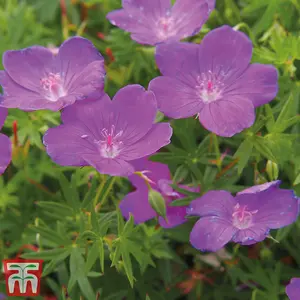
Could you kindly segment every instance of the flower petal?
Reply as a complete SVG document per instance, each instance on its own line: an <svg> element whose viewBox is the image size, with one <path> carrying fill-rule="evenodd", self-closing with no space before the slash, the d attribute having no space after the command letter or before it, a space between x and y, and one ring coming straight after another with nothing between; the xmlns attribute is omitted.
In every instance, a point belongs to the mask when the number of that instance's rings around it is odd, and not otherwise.
<svg viewBox="0 0 300 300"><path fill-rule="evenodd" d="M187 78L185 82L180 80L165 76L156 78L151 81L149 85L149 90L153 91L156 97L158 105L158 109L162 112L169 117L177 119L189 117L194 115L201 111L204 105L200 100L195 88L191 83L193 79L188 77L191 75L187 74Z"/></svg>
<svg viewBox="0 0 300 300"><path fill-rule="evenodd" d="M135 9L139 9L139 10L152 15L164 15L171 7L171 0L150 0L152 1L146 0L122 0L122 4L124 9L129 9L127 10Z"/></svg>
<svg viewBox="0 0 300 300"><path fill-rule="evenodd" d="M300 278L293 278L287 286L286 288L286 292L290 300L299 300L300 290Z"/></svg>
<svg viewBox="0 0 300 300"><path fill-rule="evenodd" d="M129 160L134 160L153 154L161 148L169 144L170 143L170 139L172 135L172 129L169 123L159 123L153 125L152 129L141 139L134 144L126 147L119 155L120 159Z"/></svg>
<svg viewBox="0 0 300 300"><path fill-rule="evenodd" d="M46 151L53 161L60 165L67 166L84 166L88 165L86 161L81 157L86 154L90 154L97 153L96 144L87 136L92 136L89 130L79 124L73 124L63 125L54 128L50 128L45 134L43 138L43 142L46 147Z"/></svg>
<svg viewBox="0 0 300 300"><path fill-rule="evenodd" d="M51 73L56 73L54 62L54 56L50 50L46 48L39 46L32 46L34 47L27 48L20 50L16 50L6 51L3 56L3 63L5 70L14 82L23 87L29 90L39 93L42 87L41 86L40 81L46 74Z"/></svg>
<svg viewBox="0 0 300 300"><path fill-rule="evenodd" d="M163 217L159 217L159 223L162 227L167 228L171 228L182 224L186 222L188 220L185 218L186 214L186 208L184 207L177 207L167 206L166 212L167 222Z"/></svg>
<svg viewBox="0 0 300 300"><path fill-rule="evenodd" d="M2 174L5 170L9 164L11 160L12 150L11 143L10 139L6 136L2 134L0 134L0 174Z"/></svg>
<svg viewBox="0 0 300 300"><path fill-rule="evenodd" d="M156 48L156 53L155 55L156 63L159 68L161 73L165 76L184 76L188 73L194 72L199 73L198 57L198 53L199 45L192 43L182 43L178 42L176 43L165 43L159 44Z"/></svg>
<svg viewBox="0 0 300 300"><path fill-rule="evenodd" d="M76 96L76 100L80 100L84 99L94 92L98 91L99 97L104 91L104 87L105 73L104 66L102 61L94 61L84 68L82 72L76 77L69 82L68 93Z"/></svg>
<svg viewBox="0 0 300 300"><path fill-rule="evenodd" d="M64 74L65 86L69 86L73 80L74 76L81 73L89 64L95 61L99 61L98 66L102 66L102 74L105 74L104 67L104 59L103 57L90 41L82 37L76 36L77 37L72 37L67 40L60 46L59 51L56 57L56 63L59 67L61 73Z"/></svg>
<svg viewBox="0 0 300 300"><path fill-rule="evenodd" d="M135 223L137 224L145 222L153 218L157 215L155 211L154 211L149 203L148 198L148 189L142 190L137 189L137 191L127 194L124 199L120 202L119 207L121 211L123 216L128 220L130 216L130 212L133 215Z"/></svg>
<svg viewBox="0 0 300 300"><path fill-rule="evenodd" d="M197 199L192 201L187 211L188 215L209 216L213 216L224 217L230 219L233 212L233 209L236 204L237 203L235 199L230 193L226 191L221 190L219 191L209 191L203 196Z"/></svg>
<svg viewBox="0 0 300 300"><path fill-rule="evenodd" d="M241 195L244 194L260 192L273 187L278 188L281 183L280 179L275 181L269 182L259 185L253 186L244 190L240 191L242 192L237 193L237 195Z"/></svg>
<svg viewBox="0 0 300 300"><path fill-rule="evenodd" d="M206 1L208 4L209 10L211 11L216 8L215 7L216 0L206 0Z"/></svg>
<svg viewBox="0 0 300 300"><path fill-rule="evenodd" d="M238 243L244 245L251 245L259 242L264 240L269 233L269 228L266 226L261 226L257 225L243 230L238 230L232 239L235 243Z"/></svg>
<svg viewBox="0 0 300 300"><path fill-rule="evenodd" d="M152 18L147 18L146 14L138 10L129 10L122 9L109 12L106 17L113 25L118 27L126 31L131 33L131 38L137 42L141 44L154 45L162 40L158 38L158 37L154 29L153 31L154 26Z"/></svg>
<svg viewBox="0 0 300 300"><path fill-rule="evenodd" d="M8 112L9 111L5 108L0 107L0 129L1 129L6 119Z"/></svg>
<svg viewBox="0 0 300 300"><path fill-rule="evenodd" d="M127 176L132 175L134 171L134 167L130 164L127 162L120 159L104 158L103 158L98 154L85 154L87 155L83 155L83 159L90 165L94 167L96 170L102 174L107 174L111 176Z"/></svg>
<svg viewBox="0 0 300 300"><path fill-rule="evenodd" d="M172 16L175 20L176 24L176 36L179 37L178 40L184 38L194 35L199 32L203 24L205 23L209 16L209 10L208 5L206 0L176 0L176 1L172 9Z"/></svg>
<svg viewBox="0 0 300 300"><path fill-rule="evenodd" d="M237 31L226 25L213 30L206 35L200 44L199 53L200 68L202 73L206 73L211 72L215 74L218 74L223 77L223 82L226 86L231 83L239 77L246 69L249 65L252 55L252 42L244 33Z"/></svg>
<svg viewBox="0 0 300 300"><path fill-rule="evenodd" d="M118 128L123 131L123 141L125 145L127 144L131 145L143 137L152 127L155 120L156 115L157 111L157 105L155 97L153 93L145 90L142 86L138 85L129 85L119 90L113 99L113 111L115 115L116 121L116 132Z"/></svg>
<svg viewBox="0 0 300 300"><path fill-rule="evenodd" d="M171 177L169 169L167 165L161 163L149 161L148 158L145 157L140 159L129 162L134 166L136 172L137 171L146 171L145 176L146 176L155 184L151 184L152 188L157 189L158 189L158 181L162 179L171 179ZM144 179L137 175L133 175L128 178L131 182L136 188L143 186L147 188Z"/></svg>
<svg viewBox="0 0 300 300"><path fill-rule="evenodd" d="M76 99L71 96L68 96L61 98L56 102L48 101L41 96L40 94L29 89L27 89L18 84L13 80L11 78L6 71L0 71L0 84L3 89L3 96L1 104L3 107L10 108L17 108L30 111L31 110L47 109L57 111L63 107L67 103L73 103Z"/></svg>
<svg viewBox="0 0 300 300"><path fill-rule="evenodd" d="M231 240L232 236L235 234L236 230L231 224L230 222L225 219L220 218L216 217L203 217L195 224L191 232L190 237L190 241L193 246L194 247L202 251L216 251L220 249Z"/></svg>
<svg viewBox="0 0 300 300"><path fill-rule="evenodd" d="M278 92L278 72L276 68L271 65L253 64L249 66L249 67L242 76L231 85L228 86L224 92L227 97L230 96L241 95L251 100L254 106L257 107L265 104L269 102L275 98Z"/></svg>
<svg viewBox="0 0 300 300"><path fill-rule="evenodd" d="M288 225L296 221L298 214L298 199L291 190L285 190L274 187L263 191L255 193L238 195L236 200L242 205L246 205L248 211L253 211L257 210L257 213L253 215L253 223L256 225L265 226L271 229L275 229L283 227Z"/></svg>
<svg viewBox="0 0 300 300"><path fill-rule="evenodd" d="M101 118L108 119L104 117L110 113L103 114L104 111L110 111L112 106L112 102L107 94L99 94L91 99L85 99L87 100L77 102L73 105L64 108L61 114L61 118L64 123L70 123L79 121L87 126L90 130L95 127L94 119L98 119L99 123ZM91 124L87 124L90 120Z"/></svg>
<svg viewBox="0 0 300 300"><path fill-rule="evenodd" d="M209 103L204 106L199 115L199 119L202 125L207 129L215 133L220 136L230 137L252 126L255 120L255 113L253 105L251 101L245 98L234 96L235 97L226 98Z"/></svg>

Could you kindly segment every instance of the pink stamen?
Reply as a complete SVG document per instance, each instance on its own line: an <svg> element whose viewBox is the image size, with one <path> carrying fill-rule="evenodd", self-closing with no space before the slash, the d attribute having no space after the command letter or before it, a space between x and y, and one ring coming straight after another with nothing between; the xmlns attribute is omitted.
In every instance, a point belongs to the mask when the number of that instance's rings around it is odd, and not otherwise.
<svg viewBox="0 0 300 300"><path fill-rule="evenodd" d="M212 81L208 81L207 86L208 91L211 91L213 88L213 82Z"/></svg>
<svg viewBox="0 0 300 300"><path fill-rule="evenodd" d="M49 73L48 77L42 78L40 81L41 84L44 90L48 92L48 99L52 101L56 101L59 97L61 97L65 95L64 89L63 91L62 80L60 74L56 73L57 74L51 73Z"/></svg>
<svg viewBox="0 0 300 300"><path fill-rule="evenodd" d="M238 204L234 207L234 211L232 215L233 219L233 223L237 228L242 229L250 227L252 223L252 216L258 212L258 210L250 211L247 210L247 206L246 205L241 207L240 204Z"/></svg>
<svg viewBox="0 0 300 300"><path fill-rule="evenodd" d="M107 137L107 142L108 146L112 146L113 142L112 141L112 137L113 136L109 135Z"/></svg>

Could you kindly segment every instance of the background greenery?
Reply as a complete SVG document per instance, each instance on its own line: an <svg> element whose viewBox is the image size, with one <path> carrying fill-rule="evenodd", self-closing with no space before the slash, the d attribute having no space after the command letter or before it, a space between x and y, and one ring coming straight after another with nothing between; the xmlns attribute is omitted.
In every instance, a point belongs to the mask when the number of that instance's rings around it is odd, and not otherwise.
<svg viewBox="0 0 300 300"><path fill-rule="evenodd" d="M136 227L130 219L126 224L117 209L118 203L132 188L125 178L113 178L95 173L93 168L70 168L60 167L51 162L42 144L42 135L47 129L60 124L59 113L44 111L28 113L11 109L2 131L11 136L14 145L13 162L4 175L0 177L0 259L21 255L25 258L39 258L45 260L43 277L42 296L35 299L50 299L50 294L58 299L115 300L121 299L172 300L180 299L223 300L245 299L258 300L273 300L286 299L285 286L291 277L300 277L300 221L272 234L279 243L269 240L250 247L231 244L225 249L229 252L224 260L214 254L204 258L202 253L192 248L188 241L190 230L195 220L191 219L187 224L168 230L157 227L156 219ZM246 33L254 44L253 62L274 64L280 72L280 90L276 99L269 104L257 109L256 125L231 139L218 137L208 132L194 118L171 121L174 132L172 143L160 153L153 156L153 160L168 163L175 181L182 180L200 185L202 193L212 189L225 189L234 193L248 186L279 178L283 181L283 187L295 190L296 194L300 195L300 144L299 140L300 120L299 112L300 72L300 0L217 0L217 8L199 34L188 41L199 43L208 31L226 23ZM153 56L153 48L144 47L133 42L128 34L110 25L106 18L108 12L121 6L120 0L61 1L57 0L0 0L0 54L9 49L18 49L36 44L52 47L59 46L67 37L78 34L90 39L105 57L107 73L106 91L111 97L123 86L133 83L140 83L146 87L151 79L159 75ZM5 291L3 275L0 279L0 293Z"/></svg>

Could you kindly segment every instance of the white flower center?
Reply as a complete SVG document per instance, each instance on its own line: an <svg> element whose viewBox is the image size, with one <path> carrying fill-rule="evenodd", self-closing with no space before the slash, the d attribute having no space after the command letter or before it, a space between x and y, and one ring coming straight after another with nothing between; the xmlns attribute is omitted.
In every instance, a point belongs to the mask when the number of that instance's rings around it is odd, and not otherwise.
<svg viewBox="0 0 300 300"><path fill-rule="evenodd" d="M159 20L157 24L157 33L160 38L167 38L172 36L176 34L176 29L174 25L175 25L174 19L168 14L169 15L167 15Z"/></svg>
<svg viewBox="0 0 300 300"><path fill-rule="evenodd" d="M66 92L64 90L61 77L59 73L49 73L47 77L41 79L40 82L42 87L46 92L46 99L53 102L57 101L60 97L66 96Z"/></svg>
<svg viewBox="0 0 300 300"><path fill-rule="evenodd" d="M257 213L258 211L259 210L252 211L248 211L246 205L242 206L239 205L241 204L236 204L235 208L234 206L234 211L232 215L233 226L234 226L239 229L246 229L250 227L251 227L252 223L253 215Z"/></svg>
<svg viewBox="0 0 300 300"><path fill-rule="evenodd" d="M197 78L197 83L196 88L198 92L198 94L200 98L204 103L208 103L213 102L221 98L223 86L224 86L222 72L221 74L217 74L213 73L210 71L206 72L208 73L201 73Z"/></svg>
<svg viewBox="0 0 300 300"><path fill-rule="evenodd" d="M101 156L107 158L114 158L118 156L121 151L122 145L123 147L123 143L120 139L123 133L123 131L122 130L115 134L115 127L116 126L112 125L109 132L105 127L101 132L103 139L99 141L95 141L95 143L99 145L99 148Z"/></svg>

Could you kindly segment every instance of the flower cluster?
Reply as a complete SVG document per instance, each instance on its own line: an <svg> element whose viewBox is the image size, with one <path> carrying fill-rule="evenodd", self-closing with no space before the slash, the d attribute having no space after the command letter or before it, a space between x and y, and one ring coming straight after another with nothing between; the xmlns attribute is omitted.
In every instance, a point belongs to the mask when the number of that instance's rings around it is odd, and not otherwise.
<svg viewBox="0 0 300 300"><path fill-rule="evenodd" d="M93 166L101 173L113 176L127 176L136 189L122 200L119 207L126 219L132 214L136 224L158 217L160 225L165 228L177 226L187 221L187 216L195 215L201 217L192 230L190 240L194 247L203 251L217 251L230 241L248 245L264 240L270 230L289 225L296 220L298 213L298 200L291 191L279 189L278 181L244 190L233 197L228 191L210 191L192 202L189 207L171 205L172 201L185 197L171 188L171 175L166 165L149 161L148 157L171 142L172 129L169 123L155 123L155 118L158 110L175 119L197 116L204 127L220 136L230 137L251 126L255 120L255 108L273 100L278 90L278 72L274 66L250 63L252 56L252 43L246 35L228 26L223 26L208 33L199 45L179 41L197 33L215 6L215 0L177 0L172 8L170 0L123 0L123 8L108 14L107 18L115 25L131 33L134 40L143 44L156 45L156 63L163 75L150 81L148 92L140 85L129 85L119 90L112 101L104 91L105 68L103 58L89 40L79 37L73 37L64 42L56 53L44 47L36 46L17 51L7 51L3 57L4 71L0 71L0 83L3 89L3 95L0 102L0 126L4 122L7 108L17 108L27 111L46 109L55 111L62 110L61 115L62 124L46 131L43 141L47 152L55 163L65 166ZM0 134L0 173L4 171L11 157L10 142L6 136ZM149 193L152 189L160 193L166 207L166 217L162 218L149 203ZM196 193L200 189L183 186L179 187Z"/></svg>

